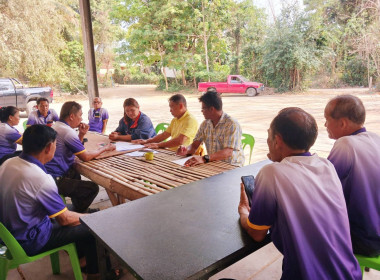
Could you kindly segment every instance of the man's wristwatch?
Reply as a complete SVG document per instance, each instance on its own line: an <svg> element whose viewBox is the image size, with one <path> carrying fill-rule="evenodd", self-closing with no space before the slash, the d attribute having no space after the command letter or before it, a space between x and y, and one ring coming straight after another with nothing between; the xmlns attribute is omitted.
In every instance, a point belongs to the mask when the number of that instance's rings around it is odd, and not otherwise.
<svg viewBox="0 0 380 280"><path fill-rule="evenodd" d="M210 159L209 155L205 155L202 157L205 163L207 163L211 160Z"/></svg>

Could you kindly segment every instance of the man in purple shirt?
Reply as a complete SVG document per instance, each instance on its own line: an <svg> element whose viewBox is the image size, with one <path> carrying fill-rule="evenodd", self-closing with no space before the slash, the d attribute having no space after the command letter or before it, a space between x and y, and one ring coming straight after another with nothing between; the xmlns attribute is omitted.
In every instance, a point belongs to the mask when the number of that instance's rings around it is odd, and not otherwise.
<svg viewBox="0 0 380 280"><path fill-rule="evenodd" d="M318 128L315 120L312 116L301 109L293 107L282 109L273 120L268 131L267 143L269 148L268 156L274 163L264 166L257 175L250 209L243 185L241 185L241 197L238 209L242 226L255 241L262 241L270 228L273 243L284 256L282 279L361 279L361 271L351 247L349 225L343 193L339 179L332 164L328 160L309 153L310 148L316 140Z"/></svg>
<svg viewBox="0 0 380 280"><path fill-rule="evenodd" d="M53 159L45 165L48 173L52 175L57 184L59 193L65 196L71 197L75 211L80 213L85 212L95 198L100 188L94 182L81 180L81 176L73 167L75 156L84 161L89 161L106 151L110 151L115 149L114 145L110 144L93 151L87 151L83 144L83 139L89 128L87 124L82 123L82 116L83 114L81 105L73 101L70 101L63 104L60 114L60 120L55 123L52 127L57 131L57 148ZM74 129L79 128L79 135Z"/></svg>
<svg viewBox="0 0 380 280"><path fill-rule="evenodd" d="M102 101L100 97L95 97L93 103L93 108L90 109L88 113L89 125L89 131L92 131L100 133L105 134L107 124L109 117L108 111L104 108L102 108Z"/></svg>
<svg viewBox="0 0 380 280"><path fill-rule="evenodd" d="M335 167L342 184L349 218L352 242L354 253L369 256L375 256L380 255L380 170L379 166L380 152L380 136L374 133L366 131L364 124L366 115L364 106L360 99L355 96L349 95L340 95L329 101L325 109L326 127L330 138L337 139L328 157Z"/></svg>
<svg viewBox="0 0 380 280"><path fill-rule="evenodd" d="M51 127L53 123L59 119L57 114L54 109L49 109L49 103L48 99L47 99L43 97L37 99L37 106L38 110L36 111L32 111L29 115L27 122L27 126L29 126L35 124L42 124L47 125Z"/></svg>
<svg viewBox="0 0 380 280"><path fill-rule="evenodd" d="M66 207L58 193L57 187L53 179L46 171L44 165L53 158L56 147L56 141L57 133L50 127L43 125L34 125L26 129L23 135L23 153L19 156L8 160L0 167L0 179L1 183L0 192L0 220L18 241L28 255L32 256L39 253L71 243L75 242L79 257L85 256L89 275L88 280L98 272L96 244L95 240L86 227L80 223L79 219L83 214L69 211ZM52 223L53 217L56 222Z"/></svg>

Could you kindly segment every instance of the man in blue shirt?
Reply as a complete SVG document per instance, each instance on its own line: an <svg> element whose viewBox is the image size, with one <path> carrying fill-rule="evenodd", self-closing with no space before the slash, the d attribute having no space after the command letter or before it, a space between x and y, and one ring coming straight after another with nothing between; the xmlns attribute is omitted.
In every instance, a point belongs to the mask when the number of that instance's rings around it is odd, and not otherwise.
<svg viewBox="0 0 380 280"><path fill-rule="evenodd" d="M85 226L81 225L79 219L83 214L69 211L66 207L58 193L57 187L53 179L46 171L44 165L53 158L56 147L56 141L57 133L50 127L43 125L34 125L26 129L23 135L23 153L19 156L6 161L0 168L0 220L18 241L28 255L34 255L75 241L80 258L83 254L86 258L88 274L98 274L96 245L93 237ZM50 221L55 217L56 223Z"/></svg>
<svg viewBox="0 0 380 280"><path fill-rule="evenodd" d="M268 137L269 157L274 163L264 166L257 175L250 209L243 185L241 188L241 199L238 207L241 225L255 241L262 241L270 228L273 243L284 256L282 279L361 279L361 271L351 247L349 225L343 193L340 182L333 165L329 161L309 152L317 137L318 128L315 120L312 116L301 109L295 107L282 109L273 120L268 131Z"/></svg>
<svg viewBox="0 0 380 280"><path fill-rule="evenodd" d="M358 97L350 95L340 95L329 101L325 109L326 126L329 137L336 140L328 158L335 167L342 184L349 218L352 242L354 253L370 256L375 256L380 255L380 170L379 166L380 152L380 136L365 129L364 124L366 115L364 105Z"/></svg>
<svg viewBox="0 0 380 280"><path fill-rule="evenodd" d="M42 97L37 100L37 111L32 111L29 115L27 122L27 126L29 126L35 124L42 124L46 125L51 126L54 124L52 123L59 120L58 116L55 110L53 109L49 109L49 102L47 98Z"/></svg>

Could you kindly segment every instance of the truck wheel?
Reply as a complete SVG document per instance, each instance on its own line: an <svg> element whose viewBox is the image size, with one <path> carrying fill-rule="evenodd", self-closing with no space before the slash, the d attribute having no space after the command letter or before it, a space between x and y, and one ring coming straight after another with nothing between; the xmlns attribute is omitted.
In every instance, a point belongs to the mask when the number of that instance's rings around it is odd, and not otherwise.
<svg viewBox="0 0 380 280"><path fill-rule="evenodd" d="M37 109L37 105L36 101L31 101L27 103L26 108L26 110L27 118L31 112L36 110Z"/></svg>
<svg viewBox="0 0 380 280"><path fill-rule="evenodd" d="M246 91L246 93L249 97L253 97L257 95L257 93L256 89L251 87L252 88L248 88Z"/></svg>

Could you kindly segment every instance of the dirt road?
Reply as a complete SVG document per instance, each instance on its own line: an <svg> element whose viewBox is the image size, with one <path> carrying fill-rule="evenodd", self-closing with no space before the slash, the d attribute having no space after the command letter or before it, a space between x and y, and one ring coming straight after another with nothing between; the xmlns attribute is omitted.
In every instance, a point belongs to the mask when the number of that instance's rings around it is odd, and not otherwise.
<svg viewBox="0 0 380 280"><path fill-rule="evenodd" d="M280 109L291 106L301 107L311 114L316 118L319 128L319 135L317 141L310 151L318 153L321 156L327 156L334 142L334 141L328 138L324 125L323 111L328 100L338 94L354 94L361 98L366 106L367 112L366 128L380 134L380 94L368 93L367 89L356 89L311 90L301 94L285 94L265 95L253 97L247 97L246 95L230 94L223 94L224 111L238 120L242 127L244 133L252 134L256 140L253 155L252 162L258 161L266 158L267 148L266 142L267 134L267 130L271 121ZM156 86L148 85L130 85L112 88L100 89L100 95L103 99L103 106L109 110L110 118L107 128L107 134L116 128L120 119L123 115L123 111L122 104L125 99L131 97L136 98L140 105L140 109L150 117L154 125L163 122L169 122L172 118L168 106L168 99L172 94L154 90ZM63 97L57 97L57 103L50 104L59 114L60 108L65 100L75 100L83 105L84 121L87 121L87 114L89 107L88 100L83 96L67 96ZM198 100L200 94L185 94L188 104L188 109L197 119L200 124L203 120L200 104ZM246 156L248 155L248 147L245 152Z"/></svg>

